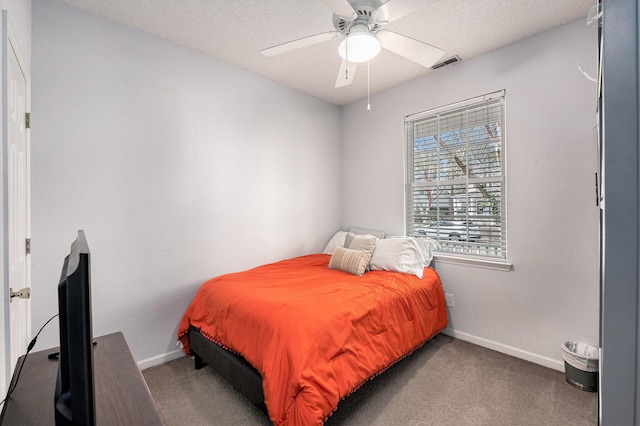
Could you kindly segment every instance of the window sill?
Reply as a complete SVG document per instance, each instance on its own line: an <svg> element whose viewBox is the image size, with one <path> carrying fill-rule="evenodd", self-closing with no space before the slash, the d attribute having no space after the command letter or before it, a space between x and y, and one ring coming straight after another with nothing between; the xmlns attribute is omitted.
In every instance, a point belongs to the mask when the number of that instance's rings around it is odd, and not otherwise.
<svg viewBox="0 0 640 426"><path fill-rule="evenodd" d="M494 270L508 272L512 269L512 263L507 261L492 260L466 257L459 257L435 253L434 258L435 264L450 264L468 266Z"/></svg>

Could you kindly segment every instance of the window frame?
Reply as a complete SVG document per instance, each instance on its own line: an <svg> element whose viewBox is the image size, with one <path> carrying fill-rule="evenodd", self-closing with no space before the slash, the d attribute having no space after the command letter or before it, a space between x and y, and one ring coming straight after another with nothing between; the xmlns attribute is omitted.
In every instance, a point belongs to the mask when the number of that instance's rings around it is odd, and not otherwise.
<svg viewBox="0 0 640 426"><path fill-rule="evenodd" d="M425 186L424 181L416 185L415 178L414 149L417 138L414 132L416 123L426 123L431 120L436 120L438 138L443 134L440 130L440 122L441 116L461 116L471 109L497 103L500 107L499 113L500 137L499 178L494 177L470 178L468 172L461 180L465 183L455 182L456 185L463 187L466 210L469 206L470 187L477 186L478 182L496 183L500 184L499 215L499 248L494 250L498 255L490 253L489 249L485 247L484 252L479 247L472 249L471 241L467 241L463 244L446 244L451 248L442 250L439 246L434 254L437 261L482 267L506 271L511 270L511 264L508 260L507 241L506 187L507 187L505 119L506 115L506 93L504 89L495 92L407 116L404 120L405 146L405 166L406 170L405 185L405 234L415 237L420 237L414 230L416 226L414 221L415 189ZM427 179L426 187L439 188L439 183L447 180L440 177L440 165L444 157L438 152L436 159L437 164L437 171L435 179ZM436 215L434 223L451 219L440 212L440 194L436 190ZM471 128L466 120L458 129L466 131ZM466 235L471 236L469 227L466 223ZM440 238L442 234L438 229L436 237ZM454 186L450 180L446 185ZM470 163L464 163L467 168Z"/></svg>

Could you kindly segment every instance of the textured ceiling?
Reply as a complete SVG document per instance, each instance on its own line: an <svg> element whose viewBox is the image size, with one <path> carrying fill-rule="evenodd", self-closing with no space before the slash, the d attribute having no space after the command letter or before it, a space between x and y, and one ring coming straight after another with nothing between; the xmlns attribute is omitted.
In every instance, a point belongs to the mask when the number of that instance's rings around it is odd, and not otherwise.
<svg viewBox="0 0 640 426"><path fill-rule="evenodd" d="M259 50L296 39L333 30L332 10L321 0L60 0L60 1L196 50L231 64L338 105L345 105L367 96L367 68L365 64L359 65L353 85L334 89L337 73L341 60L336 51L341 37L271 58L262 55ZM536 34L587 16L589 8L595 4L595 0L424 0L417 11L391 22L385 28L446 50L443 59L458 55L463 61ZM384 49L381 53L370 62L370 89L372 94L424 75L432 71ZM437 72L447 72L445 67Z"/></svg>

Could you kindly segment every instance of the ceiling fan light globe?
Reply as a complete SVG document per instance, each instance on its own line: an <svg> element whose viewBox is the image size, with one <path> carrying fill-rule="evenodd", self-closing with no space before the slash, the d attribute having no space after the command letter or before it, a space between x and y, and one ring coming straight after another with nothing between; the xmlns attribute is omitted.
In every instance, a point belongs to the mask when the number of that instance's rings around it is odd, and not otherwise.
<svg viewBox="0 0 640 426"><path fill-rule="evenodd" d="M341 42L338 48L338 52L341 58L350 62L360 63L368 61L377 56L380 51L380 42L374 34L368 32L350 35Z"/></svg>

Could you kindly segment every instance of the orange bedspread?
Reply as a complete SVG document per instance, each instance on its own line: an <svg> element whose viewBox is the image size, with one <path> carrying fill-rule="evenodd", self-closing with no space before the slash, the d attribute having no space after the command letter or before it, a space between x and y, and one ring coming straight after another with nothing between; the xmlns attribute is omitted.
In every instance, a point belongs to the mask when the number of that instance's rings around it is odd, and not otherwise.
<svg viewBox="0 0 640 426"><path fill-rule="evenodd" d="M433 269L427 267L422 280L413 275L382 271L371 271L360 277L328 268L329 255L315 254L273 263L242 272L224 275L207 281L200 289L184 315L177 335L184 345L185 352L189 355L188 329L191 324L211 340L240 354L262 374L265 400L272 422L279 425L307 425L322 424L337 407L339 401L351 393L369 378L379 373L446 327L448 322L443 291L439 277Z"/></svg>

